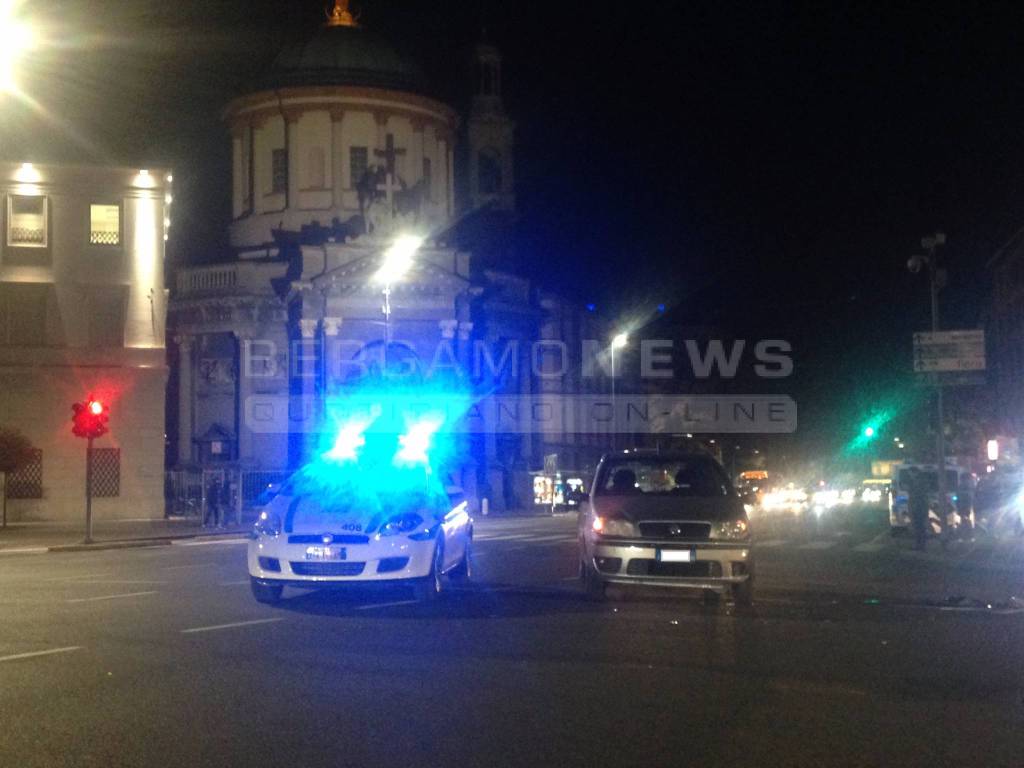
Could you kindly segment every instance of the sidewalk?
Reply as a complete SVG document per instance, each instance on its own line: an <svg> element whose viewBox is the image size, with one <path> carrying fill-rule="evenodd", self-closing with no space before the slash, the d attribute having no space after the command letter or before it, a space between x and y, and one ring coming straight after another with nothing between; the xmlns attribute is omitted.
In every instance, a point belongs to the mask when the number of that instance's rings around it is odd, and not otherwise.
<svg viewBox="0 0 1024 768"><path fill-rule="evenodd" d="M172 540L208 536L236 535L247 533L251 528L253 521L243 518L243 525L230 524L227 528L217 529L202 528L197 519L172 518L168 519L103 520L94 522L93 531L94 544L86 548L95 549L131 546L169 544ZM37 552L53 549L76 548L83 543L85 532L84 520L79 523L51 522L8 523L7 528L0 528L0 553Z"/></svg>

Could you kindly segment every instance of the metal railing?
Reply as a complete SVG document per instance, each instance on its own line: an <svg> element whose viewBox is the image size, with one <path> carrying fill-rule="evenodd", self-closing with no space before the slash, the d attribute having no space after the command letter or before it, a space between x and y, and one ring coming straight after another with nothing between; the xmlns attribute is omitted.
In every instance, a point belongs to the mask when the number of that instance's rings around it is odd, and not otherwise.
<svg viewBox="0 0 1024 768"><path fill-rule="evenodd" d="M205 468L201 469L170 470L165 473L165 516L183 517L206 521L212 518L215 505L223 521L233 517L237 525L241 523L245 512L261 506L270 496L271 487L284 482L291 473L281 470L251 470ZM211 489L216 487L223 488L226 483L228 490L219 500L210 499Z"/></svg>
<svg viewBox="0 0 1024 768"><path fill-rule="evenodd" d="M236 264L210 267L184 269L177 274L177 295L185 295L201 293L212 293L233 290L238 284L238 270Z"/></svg>

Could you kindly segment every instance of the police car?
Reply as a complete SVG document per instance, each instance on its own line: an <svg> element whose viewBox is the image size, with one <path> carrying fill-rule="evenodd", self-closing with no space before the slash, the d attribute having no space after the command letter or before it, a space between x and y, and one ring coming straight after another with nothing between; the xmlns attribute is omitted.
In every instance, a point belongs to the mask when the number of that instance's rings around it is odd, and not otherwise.
<svg viewBox="0 0 1024 768"><path fill-rule="evenodd" d="M427 456L425 432L413 430L395 440L376 435L366 447L367 437L341 434L334 448L292 476L283 486L279 494L260 511L248 548L248 567L254 599L264 604L280 601L285 586L312 589L363 583L401 583L411 586L419 599L430 600L441 594L448 580L465 581L471 578L473 523L460 490L447 484Z"/></svg>

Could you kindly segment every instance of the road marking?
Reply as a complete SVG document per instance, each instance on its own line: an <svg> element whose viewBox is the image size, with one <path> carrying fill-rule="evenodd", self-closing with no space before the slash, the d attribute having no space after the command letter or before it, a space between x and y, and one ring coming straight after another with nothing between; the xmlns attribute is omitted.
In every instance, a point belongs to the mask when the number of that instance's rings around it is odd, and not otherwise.
<svg viewBox="0 0 1024 768"><path fill-rule="evenodd" d="M230 545L245 544L250 540L246 537L235 538L204 541L172 541L172 545L187 547L216 546L219 545Z"/></svg>
<svg viewBox="0 0 1024 768"><path fill-rule="evenodd" d="M195 568L213 567L217 565L217 563L200 563L198 564L193 564L173 566L168 566L163 568L162 570L181 570Z"/></svg>
<svg viewBox="0 0 1024 768"><path fill-rule="evenodd" d="M834 541L815 541L800 545L799 549L806 550L822 550L832 548L838 543Z"/></svg>
<svg viewBox="0 0 1024 768"><path fill-rule="evenodd" d="M782 546L787 541L779 539L773 539L771 540L759 541L755 541L753 545L756 548L770 548Z"/></svg>
<svg viewBox="0 0 1024 768"><path fill-rule="evenodd" d="M357 606L355 610L367 610L390 607L416 604L420 601L414 600L406 600L402 601L397 601Z"/></svg>
<svg viewBox="0 0 1024 768"><path fill-rule="evenodd" d="M891 538L891 534L884 532L879 534L874 538L868 542L863 543L853 547L853 550L857 552L877 552L886 547L886 539Z"/></svg>
<svg viewBox="0 0 1024 768"><path fill-rule="evenodd" d="M146 592L128 593L94 597L68 599L66 603L84 603L117 599L153 595L159 593L156 591L144 591Z"/></svg>
<svg viewBox="0 0 1024 768"><path fill-rule="evenodd" d="M283 621L283 617L272 618L253 620L201 627L191 628L180 630L184 634L190 634L216 631L226 629L257 625Z"/></svg>
<svg viewBox="0 0 1024 768"><path fill-rule="evenodd" d="M230 586L247 585L251 583L251 579L242 580L225 582L220 583L220 586Z"/></svg>
<svg viewBox="0 0 1024 768"><path fill-rule="evenodd" d="M0 549L0 555L32 554L38 554L50 551L47 547L23 547L21 548L12 548Z"/></svg>
<svg viewBox="0 0 1024 768"><path fill-rule="evenodd" d="M4 662L44 656L71 652L82 648L79 646L73 646L40 651L30 652L0 657L0 662Z"/></svg>
<svg viewBox="0 0 1024 768"><path fill-rule="evenodd" d="M100 578L112 575L108 573L95 573L93 574L85 574L73 576L68 576L52 577L44 580L48 582L69 581L74 581L82 579Z"/></svg>
<svg viewBox="0 0 1024 768"><path fill-rule="evenodd" d="M126 580L104 579L100 579L96 580L77 580L76 583L83 584L128 584L151 585L164 585L168 583L164 581L142 580Z"/></svg>

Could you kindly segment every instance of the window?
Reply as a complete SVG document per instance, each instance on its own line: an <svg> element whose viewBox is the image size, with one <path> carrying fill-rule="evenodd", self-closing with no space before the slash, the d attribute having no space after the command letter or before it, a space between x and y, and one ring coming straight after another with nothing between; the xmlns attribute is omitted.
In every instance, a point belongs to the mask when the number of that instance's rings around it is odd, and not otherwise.
<svg viewBox="0 0 1024 768"><path fill-rule="evenodd" d="M8 199L7 222L7 246L45 248L48 242L47 229L48 199L44 196L9 195Z"/></svg>
<svg viewBox="0 0 1024 768"><path fill-rule="evenodd" d="M44 346L46 342L46 316L49 286L24 283L8 283L0 285L0 346Z"/></svg>
<svg viewBox="0 0 1024 768"><path fill-rule="evenodd" d="M38 449L32 449L32 459L20 469L6 476L6 495L8 499L38 499L43 497L42 474L42 451Z"/></svg>
<svg viewBox="0 0 1024 768"><path fill-rule="evenodd" d="M120 205L92 204L90 208L90 244L116 246L121 244L120 223Z"/></svg>
<svg viewBox="0 0 1024 768"><path fill-rule="evenodd" d="M271 193L280 193L287 192L288 186L288 158L287 149L272 149L272 182Z"/></svg>
<svg viewBox="0 0 1024 768"><path fill-rule="evenodd" d="M325 186L325 155L323 147L313 147L308 150L307 158L306 189L323 189Z"/></svg>
<svg viewBox="0 0 1024 768"><path fill-rule="evenodd" d="M423 160L423 171L422 176L426 199L431 199L432 183L432 163L430 158L424 157Z"/></svg>
<svg viewBox="0 0 1024 768"><path fill-rule="evenodd" d="M487 195L497 194L501 192L502 186L501 155L495 150L489 148L481 150L478 159L478 185L480 194Z"/></svg>
<svg viewBox="0 0 1024 768"><path fill-rule="evenodd" d="M356 188L366 173L368 166L368 148L354 146L350 148L350 164L349 187Z"/></svg>
<svg viewBox="0 0 1024 768"><path fill-rule="evenodd" d="M118 497L120 493L120 448L92 448L92 466L91 489L93 498Z"/></svg>

